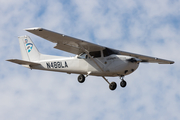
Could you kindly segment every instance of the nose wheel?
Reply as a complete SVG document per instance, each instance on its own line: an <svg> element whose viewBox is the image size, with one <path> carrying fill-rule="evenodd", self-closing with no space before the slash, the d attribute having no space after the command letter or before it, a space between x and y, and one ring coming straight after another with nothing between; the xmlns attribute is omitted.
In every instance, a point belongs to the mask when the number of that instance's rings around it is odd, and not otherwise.
<svg viewBox="0 0 180 120"><path fill-rule="evenodd" d="M120 82L120 86L124 88L125 86L126 88L126 84L127 84L125 80L123 80Z"/></svg>
<svg viewBox="0 0 180 120"><path fill-rule="evenodd" d="M125 86L126 88L127 83L124 79L124 76L120 76L121 82L120 81L120 86L124 88Z"/></svg>

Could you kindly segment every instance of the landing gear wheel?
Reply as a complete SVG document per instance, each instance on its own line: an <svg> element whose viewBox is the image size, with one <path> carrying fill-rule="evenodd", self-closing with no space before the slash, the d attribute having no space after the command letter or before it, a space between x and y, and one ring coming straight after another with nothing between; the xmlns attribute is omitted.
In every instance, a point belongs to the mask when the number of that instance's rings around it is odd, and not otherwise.
<svg viewBox="0 0 180 120"><path fill-rule="evenodd" d="M125 88L127 84L125 80L123 80L120 82L120 86L124 88L124 86Z"/></svg>
<svg viewBox="0 0 180 120"><path fill-rule="evenodd" d="M83 83L85 80L85 76L82 74L81 73L78 77L78 79L79 83Z"/></svg>
<svg viewBox="0 0 180 120"><path fill-rule="evenodd" d="M109 85L109 89L111 90L115 90L117 86L118 85L114 82L111 82Z"/></svg>

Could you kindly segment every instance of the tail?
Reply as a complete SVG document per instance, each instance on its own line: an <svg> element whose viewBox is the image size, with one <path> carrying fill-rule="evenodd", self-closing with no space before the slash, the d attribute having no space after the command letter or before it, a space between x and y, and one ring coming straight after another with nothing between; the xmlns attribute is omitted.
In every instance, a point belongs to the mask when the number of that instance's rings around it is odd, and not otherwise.
<svg viewBox="0 0 180 120"><path fill-rule="evenodd" d="M22 59L26 61L39 61L40 59L40 55L41 55L32 41L29 36L26 35L24 36L17 37L19 38L19 42L21 51Z"/></svg>

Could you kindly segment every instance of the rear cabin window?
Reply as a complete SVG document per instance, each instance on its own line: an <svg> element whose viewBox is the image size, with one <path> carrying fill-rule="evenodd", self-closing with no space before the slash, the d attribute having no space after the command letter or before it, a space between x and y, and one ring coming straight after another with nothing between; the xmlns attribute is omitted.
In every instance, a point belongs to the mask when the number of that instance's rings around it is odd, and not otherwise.
<svg viewBox="0 0 180 120"><path fill-rule="evenodd" d="M95 51L88 53L95 58L101 57L101 52L99 51Z"/></svg>

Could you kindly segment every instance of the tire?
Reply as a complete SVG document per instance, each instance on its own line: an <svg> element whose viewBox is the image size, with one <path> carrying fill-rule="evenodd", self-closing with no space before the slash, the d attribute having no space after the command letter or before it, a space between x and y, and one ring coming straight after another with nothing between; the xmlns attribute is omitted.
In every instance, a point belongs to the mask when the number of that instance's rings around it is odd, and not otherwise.
<svg viewBox="0 0 180 120"><path fill-rule="evenodd" d="M114 82L111 82L109 85L109 89L111 90L115 90L117 86L118 85Z"/></svg>
<svg viewBox="0 0 180 120"><path fill-rule="evenodd" d="M120 86L124 88L124 86L125 88L127 84L126 81L123 80L120 82Z"/></svg>
<svg viewBox="0 0 180 120"><path fill-rule="evenodd" d="M85 76L82 74L81 73L78 77L78 81L79 83L83 83L85 80Z"/></svg>

